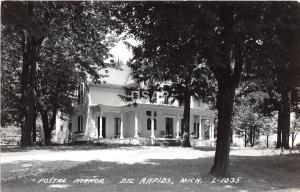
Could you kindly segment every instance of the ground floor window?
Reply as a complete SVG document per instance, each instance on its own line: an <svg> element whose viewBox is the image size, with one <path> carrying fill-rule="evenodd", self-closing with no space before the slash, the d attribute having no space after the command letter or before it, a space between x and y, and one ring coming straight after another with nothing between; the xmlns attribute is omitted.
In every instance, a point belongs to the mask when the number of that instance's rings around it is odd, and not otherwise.
<svg viewBox="0 0 300 192"><path fill-rule="evenodd" d="M154 118L154 130L157 130L157 120L158 119Z"/></svg>
<svg viewBox="0 0 300 192"><path fill-rule="evenodd" d="M151 130L151 126L152 124L150 116L147 120L147 130ZM154 126L154 130L157 130L157 119L155 118L153 118Z"/></svg>
<svg viewBox="0 0 300 192"><path fill-rule="evenodd" d="M204 123L204 139L209 139L210 137L209 138L210 130L210 121L209 120L205 120Z"/></svg>
<svg viewBox="0 0 300 192"><path fill-rule="evenodd" d="M119 118L115 118L115 134L116 136L120 135L120 133L121 119Z"/></svg>
<svg viewBox="0 0 300 192"><path fill-rule="evenodd" d="M194 123L194 131L193 129L194 136L195 138L199 138L199 123L195 122Z"/></svg>
<svg viewBox="0 0 300 192"><path fill-rule="evenodd" d="M83 116L78 116L78 131L79 133L83 132Z"/></svg>
<svg viewBox="0 0 300 192"><path fill-rule="evenodd" d="M168 118L167 116L166 121L166 138L173 138L173 118Z"/></svg>
<svg viewBox="0 0 300 192"><path fill-rule="evenodd" d="M147 130L151 130L151 118L147 118Z"/></svg>

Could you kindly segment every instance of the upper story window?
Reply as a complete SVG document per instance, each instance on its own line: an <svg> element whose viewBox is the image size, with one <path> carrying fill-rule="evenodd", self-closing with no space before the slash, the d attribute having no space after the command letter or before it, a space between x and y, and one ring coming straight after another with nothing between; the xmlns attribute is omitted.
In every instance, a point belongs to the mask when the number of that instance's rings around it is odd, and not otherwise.
<svg viewBox="0 0 300 192"><path fill-rule="evenodd" d="M78 104L84 103L83 102L83 97L84 89L83 84L79 84L78 89Z"/></svg>
<svg viewBox="0 0 300 192"><path fill-rule="evenodd" d="M146 115L149 116L151 116L151 111L146 111Z"/></svg>

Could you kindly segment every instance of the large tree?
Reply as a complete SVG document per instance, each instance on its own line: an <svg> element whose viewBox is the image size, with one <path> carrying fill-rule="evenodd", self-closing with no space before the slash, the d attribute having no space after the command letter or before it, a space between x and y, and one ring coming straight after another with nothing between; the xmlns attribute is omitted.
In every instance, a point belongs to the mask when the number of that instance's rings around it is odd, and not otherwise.
<svg viewBox="0 0 300 192"><path fill-rule="evenodd" d="M20 88L19 86L21 69L20 68L20 62L22 57L19 53L21 48L17 40L18 38L16 34L11 36L2 36L1 39L1 127L4 127L8 125L13 125L20 126L20 111L19 107L21 102L20 95Z"/></svg>
<svg viewBox="0 0 300 192"><path fill-rule="evenodd" d="M28 2L3 2L1 16L3 27L2 36L17 36L17 41L20 45L19 53L22 57L21 60L20 89L21 100L19 108L21 112L20 116L22 130L21 145L26 146L31 145L31 129L35 122L38 100L36 92L38 63L43 64L47 59L41 60L41 55L48 57L48 61L52 59L57 55L47 53L45 48L50 48L55 49L59 46L63 46L63 42L70 45L67 49L62 49L65 55L72 53L72 61L74 66L84 74L90 74L90 78L97 81L101 77L98 70L108 67L116 67L114 63L104 62L110 57L109 49L112 44L112 39L108 35L112 30L116 24L111 17L109 11L109 4L100 2L99 3L87 2ZM51 42L55 46L47 46ZM59 101L52 100L55 104Z"/></svg>
<svg viewBox="0 0 300 192"><path fill-rule="evenodd" d="M270 94L271 98L269 102L273 108L278 111L277 147L289 148L290 116L291 110L297 111L299 103L298 97L299 98L297 89L300 87L300 65L299 61L300 49L300 14L299 16L300 6L298 2L274 2L266 5L265 16L265 25L262 37L263 42L260 61L267 70L262 70L263 74L256 72L265 80L265 89L267 89Z"/></svg>
<svg viewBox="0 0 300 192"><path fill-rule="evenodd" d="M69 44L64 41L57 42L53 43L50 39L49 41L45 41L41 51L41 57L38 62L37 77L36 84L37 82L36 91L37 98L36 105L36 110L40 115L43 125L45 145L49 145L51 141L51 134L56 122L56 118L59 111L66 116L70 116L74 113L73 107L76 102L76 95L74 94L78 86L82 81L80 81L80 76L72 58L73 53L68 53L66 47Z"/></svg>
<svg viewBox="0 0 300 192"><path fill-rule="evenodd" d="M200 64L204 64L210 69L217 81L217 99L216 103L218 112L217 139L217 144L214 165L211 172L215 174L222 175L227 174L229 159L231 124L235 91L239 84L244 66L253 64L252 53L259 44L259 32L262 16L262 4L257 3L215 2L178 2L148 3L134 3L124 6L124 12L120 17L128 26L130 30L141 43L142 55L146 55L145 63L149 61L146 69L155 62L159 63L162 67L156 67L159 70L167 68L161 72L168 72L168 64L182 73L187 72L193 78L194 76L190 69ZM192 82L186 82L190 86Z"/></svg>
<svg viewBox="0 0 300 192"><path fill-rule="evenodd" d="M270 99L268 93L263 89L260 88L263 83L260 79L254 79L250 81L242 81L240 86L237 90L234 106L234 110L233 121L232 125L233 131L236 135L244 138L244 146L246 147L249 142L252 147L257 143L256 139L260 137L260 135L265 135L267 139L266 142L268 148L269 144L269 136L275 132L277 117L276 113L272 112L268 113L264 113L264 105L266 101Z"/></svg>
<svg viewBox="0 0 300 192"><path fill-rule="evenodd" d="M238 87L242 76L242 72L246 73L245 69L246 67L254 64L253 56L256 50L259 45L258 41L262 15L262 4L252 2L245 3L227 2L225 3L216 3L213 8L215 15L215 19L216 25L214 33L211 38L208 38L208 42L209 46L206 54L208 59L207 64L215 75L218 83L217 102L218 117L217 132L217 143L214 164L211 170L212 173L218 175L227 175L229 164L229 157L231 130L231 123L233 112L233 106L236 88Z"/></svg>
<svg viewBox="0 0 300 192"><path fill-rule="evenodd" d="M134 36L139 42L139 46L133 48L133 58L128 66L132 69L132 77L138 84L142 83L148 85L148 88L157 89L161 89L168 92L167 103L170 97L180 102L178 103L184 106L183 124L184 124L183 142L183 146L190 146L189 136L190 122L190 108L192 96L198 99L206 100L211 99L214 91L213 80L213 76L204 63L205 59L199 50L194 48L199 41L204 44L203 38L195 40L197 37L201 37L198 33L208 33L209 28L208 23L204 20L210 20L209 16L205 11L197 12L198 4L192 3L184 3L173 2L163 3L154 2L140 3L124 3L122 11L117 10L117 17L124 23L128 33ZM187 31L191 26L202 29L202 31Z"/></svg>
<svg viewBox="0 0 300 192"><path fill-rule="evenodd" d="M20 92L21 96L20 100L22 101L19 108L21 112L21 128L22 126L21 145L26 146L31 145L31 129L35 121L34 116L35 112L34 95L34 81L36 69L36 64L37 54L43 39L42 33L39 33L35 27L39 24L37 19L33 19L35 14L32 2L25 2L27 3L19 2L2 2L1 13L2 13L1 17L4 28L2 36L10 35L14 35L18 34L19 36L18 40L20 44L20 48L22 57L22 69L20 77ZM45 18L47 15L42 15L39 19Z"/></svg>

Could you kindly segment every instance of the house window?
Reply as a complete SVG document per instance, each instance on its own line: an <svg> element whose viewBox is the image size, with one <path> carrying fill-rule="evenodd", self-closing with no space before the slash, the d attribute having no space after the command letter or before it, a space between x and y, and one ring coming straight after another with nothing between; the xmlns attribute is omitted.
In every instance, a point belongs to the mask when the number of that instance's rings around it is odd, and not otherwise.
<svg viewBox="0 0 300 192"><path fill-rule="evenodd" d="M156 117L157 116L157 112L155 110L154 112L154 116Z"/></svg>
<svg viewBox="0 0 300 192"><path fill-rule="evenodd" d="M148 118L147 121L147 130L151 130L151 118Z"/></svg>
<svg viewBox="0 0 300 192"><path fill-rule="evenodd" d="M78 91L78 104L81 104L83 101L83 84L79 84Z"/></svg>
<svg viewBox="0 0 300 192"><path fill-rule="evenodd" d="M115 118L115 133L116 137L118 135L120 135L120 131L121 119L119 118Z"/></svg>
<svg viewBox="0 0 300 192"><path fill-rule="evenodd" d="M78 116L78 131L79 133L83 132L83 116Z"/></svg>
<svg viewBox="0 0 300 192"><path fill-rule="evenodd" d="M60 128L61 131L63 131L63 125L61 125Z"/></svg>
<svg viewBox="0 0 300 192"><path fill-rule="evenodd" d="M151 111L146 111L146 115L149 116L151 116Z"/></svg>
<svg viewBox="0 0 300 192"><path fill-rule="evenodd" d="M151 130L151 126L152 124L150 116L147 120L147 130ZM157 119L155 118L153 119L154 125L154 130L157 130Z"/></svg>

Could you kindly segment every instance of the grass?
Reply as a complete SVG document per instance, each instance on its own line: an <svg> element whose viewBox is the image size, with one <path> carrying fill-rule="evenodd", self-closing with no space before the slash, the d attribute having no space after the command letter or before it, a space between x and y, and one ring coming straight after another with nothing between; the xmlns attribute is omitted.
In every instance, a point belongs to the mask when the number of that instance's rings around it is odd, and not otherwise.
<svg viewBox="0 0 300 192"><path fill-rule="evenodd" d="M241 181L235 184L225 183L214 184L209 183L215 178L208 173L213 163L214 150L208 149L190 149L178 147L104 147L95 147L91 146L86 148L81 148L69 150L54 150L50 149L38 150L34 150L23 152L6 152L1 170L2 192L11 191L15 192L22 191L98 191L177 191L237 191L241 192L250 191L268 191L272 190L293 191L300 191L300 153L280 155L280 152L276 150L242 149L234 149L230 158L230 177L241 177ZM42 178L52 178L51 177L67 179L67 182L63 184L52 184L36 183ZM160 183L146 184L139 184L143 178L149 179L154 178L166 179L170 178L173 184ZM79 178L84 179L88 178L93 179L104 179L104 184L97 184L93 183L87 184L76 184L72 182ZM188 183L184 184L180 183L181 178L200 178L205 182L200 184ZM135 184L120 184L123 178L133 179Z"/></svg>

